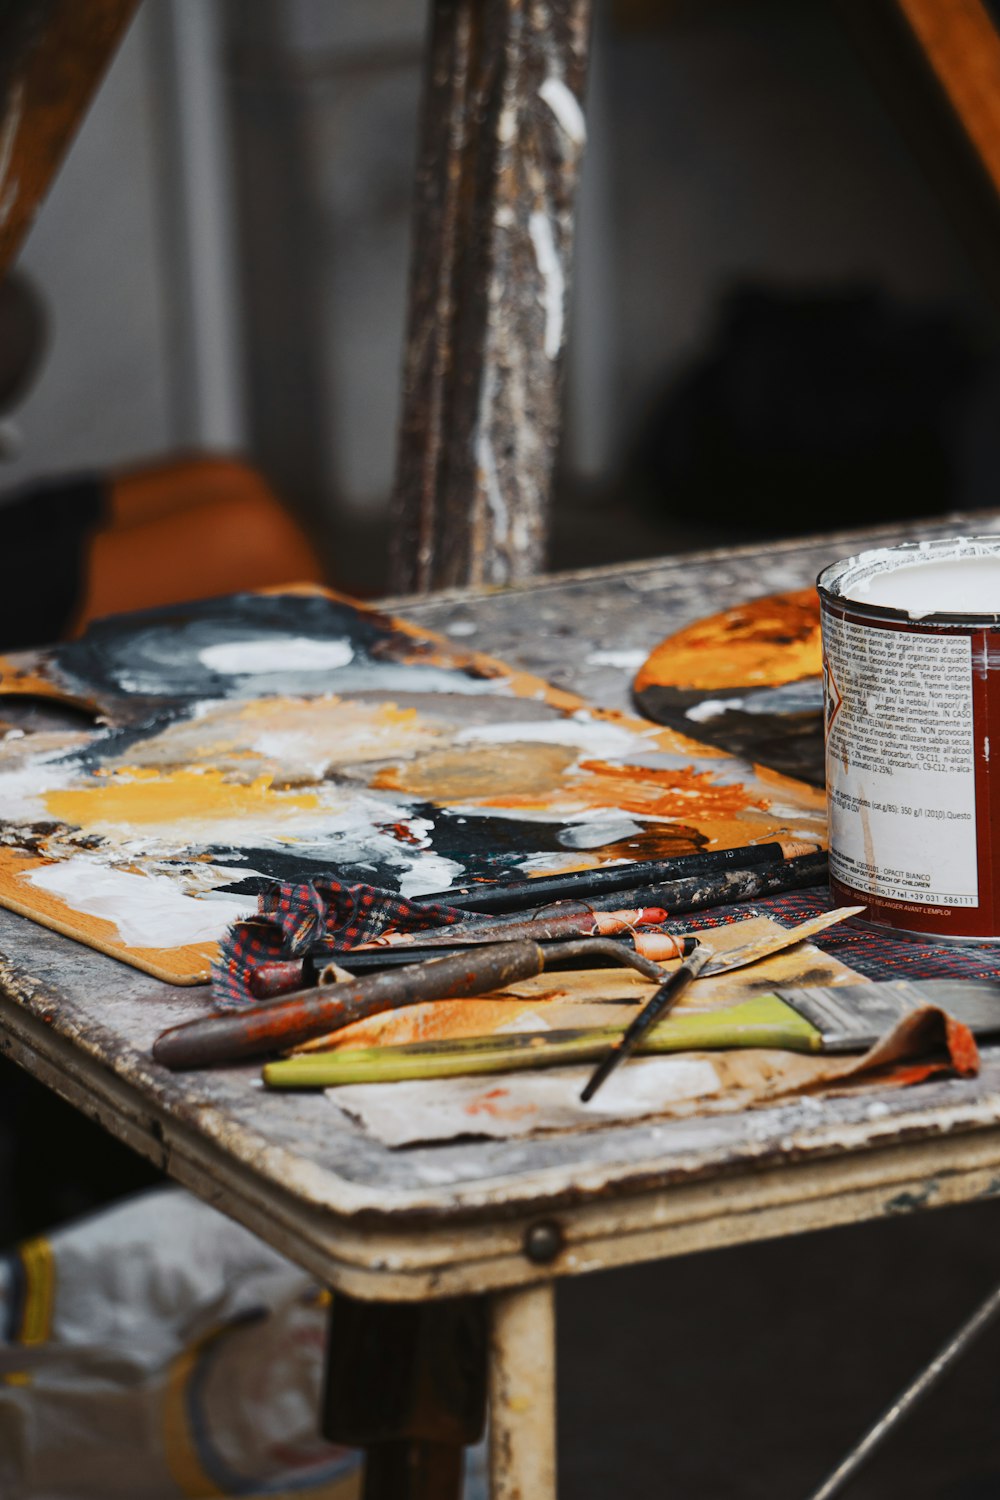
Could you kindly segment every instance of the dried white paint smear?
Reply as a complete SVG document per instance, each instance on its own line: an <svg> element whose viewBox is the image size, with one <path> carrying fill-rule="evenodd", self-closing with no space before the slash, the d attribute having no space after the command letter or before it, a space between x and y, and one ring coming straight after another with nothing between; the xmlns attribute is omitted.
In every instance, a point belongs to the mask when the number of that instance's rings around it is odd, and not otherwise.
<svg viewBox="0 0 1000 1500"><path fill-rule="evenodd" d="M202 649L198 659L212 671L226 675L244 675L277 672L323 671L343 667L354 659L354 650L346 639L322 640L305 637L286 637L226 642Z"/></svg>
<svg viewBox="0 0 1000 1500"><path fill-rule="evenodd" d="M508 539L509 529L507 510L498 472L489 429L496 392L496 374L489 368L484 388L475 441L476 462L493 519L493 539L497 547L502 548Z"/></svg>
<svg viewBox="0 0 1000 1500"><path fill-rule="evenodd" d="M400 895L411 898L446 890L451 887L456 876L464 873L464 866L458 862L430 852L425 852L413 858L409 869L398 876Z"/></svg>
<svg viewBox="0 0 1000 1500"><path fill-rule="evenodd" d="M744 705L744 698L737 697L722 699L707 699L687 709L685 717L699 723L704 722L721 715L731 709L742 709Z"/></svg>
<svg viewBox="0 0 1000 1500"><path fill-rule="evenodd" d="M566 849L592 849L618 842L641 832L641 826L623 812L616 816L613 809L604 815L574 822L558 834L558 842Z"/></svg>
<svg viewBox="0 0 1000 1500"><path fill-rule="evenodd" d="M548 76L538 91L539 97L549 106L567 137L575 144L582 147L585 143L587 134L584 114L578 100L563 80L555 76Z"/></svg>
<svg viewBox="0 0 1000 1500"><path fill-rule="evenodd" d="M458 733L455 738L457 743L527 743L546 742L576 747L594 757L607 758L636 752L642 747L643 737L615 723L593 719L583 711L559 720L523 721L469 726Z"/></svg>
<svg viewBox="0 0 1000 1500"><path fill-rule="evenodd" d="M91 857L77 855L66 861L27 872L23 879L55 896L76 911L114 923L125 946L140 948L165 948L218 940L232 922L256 913L257 897L189 896L182 893L168 877L139 875L107 867Z"/></svg>
<svg viewBox="0 0 1000 1500"><path fill-rule="evenodd" d="M627 649L615 650L592 651L586 658L588 664L597 665L604 665L625 670L634 670L639 668L643 663L648 653L643 649Z"/></svg>
<svg viewBox="0 0 1000 1500"><path fill-rule="evenodd" d="M550 360L557 359L562 343L566 284L561 261L556 245L551 222L547 214L537 210L529 216L529 231L539 272L542 278L541 304L545 313L544 352Z"/></svg>
<svg viewBox="0 0 1000 1500"><path fill-rule="evenodd" d="M41 759L0 772L0 807L4 821L27 823L49 819L44 796L66 778L66 768Z"/></svg>

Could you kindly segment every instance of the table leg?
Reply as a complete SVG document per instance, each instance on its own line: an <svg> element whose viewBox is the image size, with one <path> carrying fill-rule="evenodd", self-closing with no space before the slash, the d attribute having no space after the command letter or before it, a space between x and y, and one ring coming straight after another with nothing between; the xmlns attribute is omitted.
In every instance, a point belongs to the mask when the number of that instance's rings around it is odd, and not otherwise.
<svg viewBox="0 0 1000 1500"><path fill-rule="evenodd" d="M486 1303L484 1298L460 1298L414 1304L367 1303L336 1293L332 1302L321 1429L329 1440L366 1449L364 1500L460 1500L464 1447L479 1440L484 1426L486 1391Z"/></svg>
<svg viewBox="0 0 1000 1500"><path fill-rule="evenodd" d="M491 1500L556 1500L555 1303L554 1282L495 1294L491 1300L489 1360Z"/></svg>

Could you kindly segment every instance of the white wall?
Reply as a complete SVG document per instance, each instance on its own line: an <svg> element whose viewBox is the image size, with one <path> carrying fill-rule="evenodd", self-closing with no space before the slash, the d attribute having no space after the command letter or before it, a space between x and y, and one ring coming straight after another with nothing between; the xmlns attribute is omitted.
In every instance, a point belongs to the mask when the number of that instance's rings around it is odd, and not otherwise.
<svg viewBox="0 0 1000 1500"><path fill-rule="evenodd" d="M38 215L17 263L39 287L51 312L51 346L37 384L12 420L23 441L18 458L0 463L0 493L28 478L83 468L104 469L188 447L235 448L244 436L239 360L238 291L231 228L231 178L221 65L220 7L215 0L144 0Z"/></svg>
<svg viewBox="0 0 1000 1500"><path fill-rule="evenodd" d="M22 454L14 462L0 462L0 490L34 475L120 463L169 448L173 435L169 397L165 311L156 204L157 168L148 68L148 11L142 8L120 49L25 243L18 262L41 289L51 312L52 341L46 363L34 389L13 419L23 438Z"/></svg>

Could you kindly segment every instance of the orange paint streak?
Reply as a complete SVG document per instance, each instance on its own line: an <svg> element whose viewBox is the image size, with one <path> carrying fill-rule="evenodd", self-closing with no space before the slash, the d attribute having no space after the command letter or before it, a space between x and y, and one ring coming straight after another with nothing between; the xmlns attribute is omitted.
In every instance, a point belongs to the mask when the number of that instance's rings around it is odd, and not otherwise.
<svg viewBox="0 0 1000 1500"><path fill-rule="evenodd" d="M641 816L685 819L692 822L736 816L749 808L767 809L767 799L753 799L743 783L719 783L707 772L698 772L690 768L664 770L618 765L602 761L585 761L567 782L555 801L544 801L530 795L507 795L482 799L480 806L496 808L566 811L583 807L597 810L612 807Z"/></svg>
<svg viewBox="0 0 1000 1500"><path fill-rule="evenodd" d="M812 588L756 600L695 623L665 640L652 653L635 678L636 692L653 685L707 691L762 685L778 686L821 674L822 662L818 596Z"/></svg>
<svg viewBox="0 0 1000 1500"><path fill-rule="evenodd" d="M945 1013L946 1037L949 1055L953 1066L959 1076L968 1077L978 1075L980 1064L980 1054L972 1031L966 1026Z"/></svg>
<svg viewBox="0 0 1000 1500"><path fill-rule="evenodd" d="M49 679L44 673L46 664L43 657L25 653L24 658L0 656L0 695L35 697L66 704L93 712L98 708L96 699L87 694L75 694ZM37 665L39 669L35 670L32 665L21 665L21 660Z"/></svg>
<svg viewBox="0 0 1000 1500"><path fill-rule="evenodd" d="M484 1114L498 1119L515 1120L525 1118L537 1113L537 1107L533 1102L514 1105L509 1102L509 1090L502 1088L496 1088L465 1105L465 1113L472 1117Z"/></svg>

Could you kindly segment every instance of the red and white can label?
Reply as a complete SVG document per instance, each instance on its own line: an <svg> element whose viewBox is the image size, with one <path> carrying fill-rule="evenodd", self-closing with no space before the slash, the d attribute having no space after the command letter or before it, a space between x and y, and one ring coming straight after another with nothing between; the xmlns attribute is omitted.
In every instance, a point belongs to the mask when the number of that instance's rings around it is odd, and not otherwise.
<svg viewBox="0 0 1000 1500"><path fill-rule="evenodd" d="M908 912L912 904L927 908L978 908L980 901L972 637L968 633L923 629L916 623L882 625L824 609L823 638L827 723L826 762L830 827L831 878L848 893L875 898L879 914L892 925L913 926L888 914Z"/></svg>

